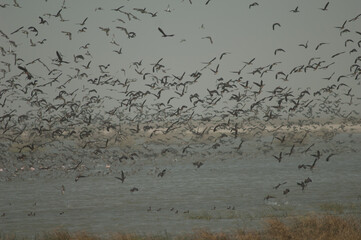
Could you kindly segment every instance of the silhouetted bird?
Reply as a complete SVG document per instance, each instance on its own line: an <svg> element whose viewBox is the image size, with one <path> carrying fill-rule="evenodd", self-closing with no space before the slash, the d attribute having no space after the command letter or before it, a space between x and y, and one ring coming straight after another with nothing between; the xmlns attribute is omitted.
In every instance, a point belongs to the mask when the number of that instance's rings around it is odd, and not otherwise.
<svg viewBox="0 0 361 240"><path fill-rule="evenodd" d="M126 177L125 176L124 172L122 170L121 173L121 177L114 177L117 179L121 180L122 184L123 183Z"/></svg>
<svg viewBox="0 0 361 240"><path fill-rule="evenodd" d="M173 34L165 34L165 33L159 26L158 29L162 34L162 37L172 37L175 35Z"/></svg>

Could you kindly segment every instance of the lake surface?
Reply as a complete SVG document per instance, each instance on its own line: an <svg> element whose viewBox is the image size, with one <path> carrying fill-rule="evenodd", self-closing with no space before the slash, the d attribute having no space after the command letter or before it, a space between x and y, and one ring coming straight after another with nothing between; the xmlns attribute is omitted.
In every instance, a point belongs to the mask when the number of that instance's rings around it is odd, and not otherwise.
<svg viewBox="0 0 361 240"><path fill-rule="evenodd" d="M71 231L86 231L99 234L112 232L165 233L178 234L201 228L217 231L224 231L239 228L262 228L263 219L273 216L283 217L328 211L333 214L361 214L361 134L340 133L326 141L319 138L310 139L302 145L296 145L290 157L285 154L291 148L289 143L281 143L269 136L246 140L239 150L235 149L239 146L239 139L225 137L216 141L220 146L216 147L212 144L193 144L183 152L187 145L175 144L144 143L139 145L145 147L131 156L132 151L111 147L95 154L94 149L79 149L72 154L67 147L73 145L71 141L55 144L44 151L24 152L22 158L20 153L7 151L8 144L1 145L4 153L1 157L0 188L1 193L0 202L0 232L32 235L59 228ZM313 169L298 169L299 164L312 165L318 150L321 155ZM297 184L308 178L313 180L303 189ZM324 208L333 204L342 207L341 212ZM273 155L277 156L283 150L283 157L280 163ZM121 170L125 173L124 183L114 177L121 177ZM198 161L204 164L198 168L193 163ZM327 161L325 160L331 153L335 154ZM284 183L277 189L273 188L280 183ZM75 170L69 169L74 167L82 161ZM163 177L158 175L165 169ZM128 157L120 159L123 153ZM139 191L129 191L136 187ZM75 181L78 175L84 176ZM268 194L273 198L265 199ZM304 151L313 144L309 151ZM39 170L48 166L52 168ZM289 193L283 194L287 188Z"/></svg>

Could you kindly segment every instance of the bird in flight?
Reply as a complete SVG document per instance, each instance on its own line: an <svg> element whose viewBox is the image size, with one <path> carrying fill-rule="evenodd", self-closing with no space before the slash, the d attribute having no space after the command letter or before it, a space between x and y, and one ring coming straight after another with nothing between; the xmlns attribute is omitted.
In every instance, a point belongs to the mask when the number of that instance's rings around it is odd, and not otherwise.
<svg viewBox="0 0 361 240"><path fill-rule="evenodd" d="M318 8L323 11L327 11L328 9L327 10L329 3L328 1L325 6L322 8Z"/></svg>
<svg viewBox="0 0 361 240"><path fill-rule="evenodd" d="M296 8L290 11L290 12L297 13L299 12L298 5Z"/></svg>
<svg viewBox="0 0 361 240"><path fill-rule="evenodd" d="M341 30L343 30L344 29L347 22L347 20L345 20L343 24L341 25L343 26L338 26L334 27L337 28Z"/></svg>
<svg viewBox="0 0 361 240"><path fill-rule="evenodd" d="M71 32L64 31L60 31L63 33L70 39L68 40L72 40L72 36Z"/></svg>
<svg viewBox="0 0 361 240"><path fill-rule="evenodd" d="M285 50L280 48L278 50L277 48L274 52L274 56L275 55L279 52L285 52Z"/></svg>
<svg viewBox="0 0 361 240"><path fill-rule="evenodd" d="M274 23L272 26L272 28L274 31L276 26L277 26L281 27L280 23L276 23L278 22Z"/></svg>
<svg viewBox="0 0 361 240"><path fill-rule="evenodd" d="M308 41L304 44L300 44L297 46L301 46L305 48L308 48Z"/></svg>
<svg viewBox="0 0 361 240"><path fill-rule="evenodd" d="M175 35L173 34L165 34L165 33L159 26L158 29L162 34L162 37L172 37Z"/></svg>
<svg viewBox="0 0 361 240"><path fill-rule="evenodd" d="M39 15L40 23L38 24L45 24L45 22L48 26L50 24L40 16Z"/></svg>
<svg viewBox="0 0 361 240"><path fill-rule="evenodd" d="M159 177L163 177L165 175L166 171L166 169L163 169L160 173L159 172L157 176Z"/></svg>
<svg viewBox="0 0 361 240"><path fill-rule="evenodd" d="M118 49L120 50L113 50L113 52L115 52L119 54L122 54L122 48Z"/></svg>
<svg viewBox="0 0 361 240"><path fill-rule="evenodd" d="M203 164L203 162L199 161L195 162L192 164L198 168L200 168Z"/></svg>
<svg viewBox="0 0 361 240"><path fill-rule="evenodd" d="M117 179L121 180L122 184L123 183L126 177L125 176L124 172L122 170L121 173L121 177L114 177Z"/></svg>
<svg viewBox="0 0 361 240"><path fill-rule="evenodd" d="M331 157L335 155L336 154L332 153L326 158L326 161L329 161Z"/></svg>
<svg viewBox="0 0 361 240"><path fill-rule="evenodd" d="M24 72L27 76L27 77L29 80L34 77L32 75L25 67L23 67L19 65L18 68Z"/></svg>
<svg viewBox="0 0 361 240"><path fill-rule="evenodd" d="M62 56L60 52L56 51L57 58L57 62L58 60L59 64L64 63L68 63L70 62L63 61L63 60Z"/></svg>
<svg viewBox="0 0 361 240"><path fill-rule="evenodd" d="M268 195L263 199L265 200L269 200L271 198L276 198L274 196Z"/></svg>
<svg viewBox="0 0 361 240"><path fill-rule="evenodd" d="M168 3L167 9L163 10L170 13L171 12L170 5Z"/></svg>
<svg viewBox="0 0 361 240"><path fill-rule="evenodd" d="M280 183L273 187L273 189L277 189L282 185L286 184L288 182L282 182L284 183Z"/></svg>
<svg viewBox="0 0 361 240"><path fill-rule="evenodd" d="M256 2L253 3L249 5L249 10L251 7L258 6L260 5Z"/></svg>
<svg viewBox="0 0 361 240"><path fill-rule="evenodd" d="M284 190L283 193L285 195L289 193L290 191L288 188Z"/></svg>
<svg viewBox="0 0 361 240"><path fill-rule="evenodd" d="M202 37L202 39L209 39L210 43L213 44L213 41L211 37L209 36L205 36L207 37Z"/></svg>
<svg viewBox="0 0 361 240"><path fill-rule="evenodd" d="M86 21L87 21L88 17L87 17L80 23L75 24L78 25L84 26Z"/></svg>
<svg viewBox="0 0 361 240"><path fill-rule="evenodd" d="M130 189L130 193L131 192L139 191L140 190L136 187L132 187L134 188Z"/></svg>
<svg viewBox="0 0 361 240"><path fill-rule="evenodd" d="M281 163L282 157L282 151L281 153L280 151L279 156L277 156L273 155L273 157L277 159L279 163L280 161Z"/></svg>
<svg viewBox="0 0 361 240"><path fill-rule="evenodd" d="M252 65L254 60L256 59L254 58L252 59L248 62L242 62L245 63L247 65Z"/></svg>
<svg viewBox="0 0 361 240"><path fill-rule="evenodd" d="M318 44L315 49L317 51L319 48L320 47L323 45L327 44L329 43L322 42Z"/></svg>
<svg viewBox="0 0 361 240"><path fill-rule="evenodd" d="M221 60L222 59L224 55L230 54L230 52L223 52L220 56L219 60L220 59Z"/></svg>

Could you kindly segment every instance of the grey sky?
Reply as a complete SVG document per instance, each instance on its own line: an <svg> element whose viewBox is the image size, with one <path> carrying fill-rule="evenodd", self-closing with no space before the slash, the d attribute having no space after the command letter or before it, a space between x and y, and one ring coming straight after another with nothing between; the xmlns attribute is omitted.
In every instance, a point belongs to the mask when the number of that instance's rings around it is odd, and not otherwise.
<svg viewBox="0 0 361 240"><path fill-rule="evenodd" d="M204 68L206 62L216 57L210 66L203 70L199 80L187 88L186 98L174 94L175 89L171 87L162 93L161 101L165 102L172 96L178 97L173 104L189 104L189 94L199 93L203 97L208 94L207 89L216 89L217 79L222 77L225 81L243 76L242 82L248 81L255 88L254 82L265 82L264 92L271 91L278 86L291 88L297 93L309 88L315 91L335 83L339 76L350 74L350 67L359 53L360 49L357 44L361 37L356 31L360 31L360 19L347 22L345 28L351 30L340 35L340 29L334 28L361 14L361 2L356 0L340 1L330 1L327 12L320 10L328 2L307 0L301 1L274 0L270 1L257 1L258 6L248 7L255 1L223 1L211 0L207 6L204 1L193 0L192 5L188 0L180 1L150 0L136 1L65 1L65 7L61 12L64 22L58 17L43 15L48 13L54 16L62 8L63 0L49 0L17 1L22 8L13 7L14 1L2 0L0 4L10 4L0 10L0 30L16 43L17 47L10 47L23 60L22 66L39 57L51 69L58 68L63 74L59 79L60 83L43 88L47 95L43 98L52 99L62 90L55 88L68 80L67 75L75 76L76 72L75 68L79 68L81 73L86 73L87 77L72 79L63 90L70 91L77 88L96 88L100 96L113 96L120 101L104 100L106 111L116 107L125 96L118 93L124 90L121 86L93 86L86 80L95 78L102 74L98 66L110 64L106 71L108 75L123 82L126 78L138 80L128 89L146 91L151 81L136 73L133 63L142 60L142 64L137 71L152 72L152 64L163 58L162 63L168 70L164 73L157 73L158 77L175 75L180 76L186 72L184 81L192 79L189 75ZM311 70L290 75L288 81L275 79L275 74L280 71L288 74L295 66L306 65L312 57L319 57L318 61L325 61L321 66L333 63L328 69L317 71ZM40 63L28 65L28 69L35 77L40 77L38 85L46 83L49 77L48 72ZM22 72L13 64L14 58L12 54L1 56L2 61L11 62L11 70L0 82L4 86L7 79ZM258 67L263 67L276 62L280 62L262 77L250 73ZM344 82L354 89L355 99L359 96L356 89L360 89L359 81L350 76ZM52 64L51 59L57 59L56 50L62 54L64 61L71 62L58 67ZM125 14L111 10L121 6L125 6L120 10L134 14L139 20L133 19L129 20ZM9 52L10 44L6 38L0 36L0 46ZM130 38L116 26L121 26L136 33L136 37ZM230 71L239 71L245 63L255 58L252 65L245 67L240 76ZM155 17L135 11L134 8L140 8L152 13L158 12ZM73 54L81 54L86 58L74 64ZM163 38L157 27L176 36ZM8 112L13 106L7 104L0 112ZM222 99L220 107L227 105L230 94L227 98ZM38 36L28 29L31 25L37 28ZM32 109L28 105L20 102L21 109ZM109 36L98 28L110 28ZM39 16L43 17L49 24L40 24ZM145 98L148 105L154 100L154 96ZM315 51L316 46L322 42L328 43ZM86 18L88 18L84 26L76 25ZM10 33L21 27L25 27L14 35ZM329 76L336 72L330 81L322 79ZM25 76L21 76L21 85L26 84ZM272 29L272 25L277 22L282 26ZM354 40L345 47L345 42L348 38ZM62 32L71 32L72 40ZM275 50L280 48L286 51L274 54ZM219 63L219 71L215 75L211 70L215 70ZM78 91L78 99L87 93ZM89 42L89 49L79 49ZM220 55L224 52L230 52L220 60ZM90 69L82 68L90 61ZM290 12L298 6L299 13ZM334 54L344 51L341 55L331 58ZM122 55L112 51L122 49ZM30 46L30 38L37 46ZM82 27L86 27L85 32L78 32ZM349 53L354 47L358 52ZM206 37L212 37L213 45ZM87 50L92 56L84 56ZM300 47L307 42L308 48ZM44 44L37 43L46 38ZM27 30L29 35L24 34L22 30ZM110 42L116 41L119 47ZM170 12L165 11L169 5ZM94 11L99 7L103 9ZM122 19L124 23L116 19ZM5 65L0 66L5 69Z"/></svg>

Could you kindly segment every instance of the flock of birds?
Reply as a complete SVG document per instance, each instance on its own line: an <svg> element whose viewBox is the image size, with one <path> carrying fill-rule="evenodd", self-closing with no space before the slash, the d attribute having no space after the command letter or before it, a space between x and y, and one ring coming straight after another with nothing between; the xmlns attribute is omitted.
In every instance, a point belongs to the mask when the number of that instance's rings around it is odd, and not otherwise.
<svg viewBox="0 0 361 240"><path fill-rule="evenodd" d="M325 142L330 140L329 133L343 131L345 127L360 124L358 91L351 86L360 86L361 69L360 65L361 33L358 28L361 14L351 17L335 28L335 38L344 38L344 47L333 53L332 40L312 45L307 41L294 47L315 52L313 57L290 69L281 69L283 64L277 57L287 53L287 49L279 48L274 50L274 61L259 66L257 57L244 59L241 67L225 74L222 68L225 60L232 52L225 51L201 63L196 70L186 70L175 73L164 58L159 58L148 64L141 58L116 72L112 71L113 62L99 62L93 52L91 39L83 39L81 35L94 30L104 35L105 43L109 43L112 50L107 53L121 57L124 52L121 42L125 39L131 41L137 37L137 32L126 26L135 21L146 21L174 11L169 5L164 9L153 11L143 8L128 8L125 4L107 10L99 7L93 11L116 16L113 20L116 26L107 27L88 24L90 16L80 20L67 17L68 3L64 0L62 5L57 11L33 17L38 21L15 27L11 32L0 31L0 72L0 147L4 153L0 158L0 179L9 181L28 172L33 172L40 176L44 172L53 173L59 171L74 175L76 183L82 178L91 176L92 165L83 155L88 155L93 159L106 159L106 171L124 184L133 173L123 171L121 164L143 158L168 155L179 156L204 156L216 154L220 156L225 148L240 155L246 151L242 145L252 136L261 140L264 135L273 135L272 142L263 142L260 148L278 164L297 153L303 153L309 160L297 166L301 170L313 170L322 158L329 163L337 152L324 151L317 148L317 143L308 144L306 139L313 135L311 126L318 126L335 122L340 123L340 128L328 130ZM60 46L46 56L36 56L32 59L17 48L40 48L52 40L43 33L57 23L64 24L64 28L58 30L72 45L77 44L78 51L70 55L63 54ZM308 87L293 89L292 84L293 78L314 76L315 72L324 74L323 79L314 79L323 82L323 87L319 89ZM345 69L346 73L340 74L333 67L343 61L339 58L347 55L354 62ZM158 33L160 38L175 39L178 35L165 27L157 27L154 31ZM274 190L281 189L283 196L290 193L292 184L286 181L274 185ZM1 4L0 12L12 8L21 8L22 3L14 2ZM293 184L303 191L313 180L308 177ZM153 173L158 179L168 175L168 168L156 168ZM195 159L193 163L195 170L208 163L201 159ZM331 54L323 57L318 54L319 49L328 47ZM282 29L282 21L272 24L273 32ZM255 2L248 5L249 12L262 5ZM289 10L292 14L301 13L303 9L297 7ZM328 2L319 10L325 12L333 5ZM161 150L149 147L153 141L162 146ZM213 44L213 36L203 36L203 40ZM274 198L274 194L266 194L265 201ZM279 83L277 87L270 87L270 81ZM142 190L135 185L130 192ZM178 141L178 148L171 145L172 141ZM208 0L203 3L209 7L213 1ZM196 91L205 85L207 91ZM63 184L61 191L63 195L66 190ZM134 139L143 139L138 144ZM194 4L189 0L186 4Z"/></svg>

